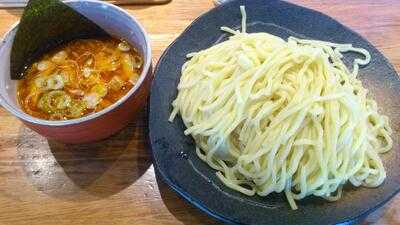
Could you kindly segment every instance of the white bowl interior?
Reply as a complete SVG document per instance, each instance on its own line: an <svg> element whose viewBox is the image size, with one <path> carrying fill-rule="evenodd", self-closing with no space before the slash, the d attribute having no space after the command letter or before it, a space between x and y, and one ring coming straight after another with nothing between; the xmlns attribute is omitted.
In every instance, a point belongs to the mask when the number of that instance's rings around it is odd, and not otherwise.
<svg viewBox="0 0 400 225"><path fill-rule="evenodd" d="M135 87L130 90L128 94L112 105L102 111L82 118L64 121L48 121L35 118L23 112L20 107L17 101L17 81L10 79L10 56L13 40L17 29L16 25L7 33L0 45L0 103L9 111L18 117L33 123L49 125L63 125L76 123L93 118L106 112L114 108L132 94L141 83L146 75L151 63L151 51L145 31L134 18L121 9L113 5L99 1L89 0L72 0L65 3L98 25L111 35L117 38L122 38L138 49L144 60L144 64L142 73Z"/></svg>
<svg viewBox="0 0 400 225"><path fill-rule="evenodd" d="M0 50L0 76L1 74L0 81L0 89L1 101L2 105L7 104L16 109L20 110L20 107L17 102L16 95L17 82L15 80L11 80L10 75L10 56L12 45L12 41L14 38L16 31L14 27L7 35L3 41Z"/></svg>

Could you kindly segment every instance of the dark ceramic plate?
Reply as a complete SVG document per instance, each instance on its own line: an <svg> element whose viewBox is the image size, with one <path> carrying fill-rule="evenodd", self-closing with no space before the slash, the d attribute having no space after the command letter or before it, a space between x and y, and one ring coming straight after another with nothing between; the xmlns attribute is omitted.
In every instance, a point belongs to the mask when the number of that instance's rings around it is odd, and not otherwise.
<svg viewBox="0 0 400 225"><path fill-rule="evenodd" d="M249 224L324 224L351 223L365 216L394 196L400 190L400 149L399 142L400 120L400 81L395 71L386 58L366 40L356 33L327 16L315 11L281 1L254 0L250 1L234 1L215 8L195 20L174 42L164 53L157 66L151 91L149 127L150 131L150 137L155 166L161 178L180 195L194 205L209 214L225 222ZM371 63L360 70L360 78L376 99L383 112L391 118L391 124L394 131L394 148L388 153L382 156L387 173L387 178L382 186L374 189L345 187L344 195L338 202L330 202L314 197L310 197L298 202L299 209L295 211L291 210L283 194L274 194L268 197L246 196L225 187L215 175L215 171L196 157L193 140L183 134L184 126L179 116L172 124L167 121L171 110L171 104L177 93L176 88L180 78L181 67L186 60L185 54L207 48L228 37L218 29L224 25L229 27L240 28L241 17L239 8L241 4L245 4L248 17L248 32L268 32L279 36L285 39L290 35L340 43L352 43L356 46L367 49L372 55ZM347 59L351 59L354 55L346 54Z"/></svg>

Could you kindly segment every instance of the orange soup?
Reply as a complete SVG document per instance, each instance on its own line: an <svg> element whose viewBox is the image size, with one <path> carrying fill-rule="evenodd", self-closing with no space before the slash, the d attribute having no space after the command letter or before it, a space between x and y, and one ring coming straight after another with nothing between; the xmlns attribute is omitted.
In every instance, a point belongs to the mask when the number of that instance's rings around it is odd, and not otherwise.
<svg viewBox="0 0 400 225"><path fill-rule="evenodd" d="M27 113L35 117L48 120L65 120L82 117L89 114L99 111L109 106L117 101L131 89L139 77L142 67L143 61L137 50L126 42L112 38L103 38L99 39L81 39L70 42L44 55L36 62L31 65L27 70L25 78L18 83L18 100L23 110Z"/></svg>

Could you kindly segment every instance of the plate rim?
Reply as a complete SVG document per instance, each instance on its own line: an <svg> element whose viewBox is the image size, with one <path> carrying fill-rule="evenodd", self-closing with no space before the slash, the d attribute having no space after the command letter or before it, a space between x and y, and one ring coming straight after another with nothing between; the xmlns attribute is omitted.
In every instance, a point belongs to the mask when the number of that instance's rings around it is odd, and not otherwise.
<svg viewBox="0 0 400 225"><path fill-rule="evenodd" d="M158 160L156 160L155 155L156 143L153 143L154 137L152 130L150 128L150 115L152 111L151 102L151 97L153 94L153 89L156 89L155 80L157 76L154 76L151 86L151 90L149 100L149 109L148 113L149 117L149 131L148 136L152 159L156 175L158 177L171 189L183 199L191 205L217 220L229 224L244 224L224 216L210 209L195 198L194 198L189 194L173 182L163 171L159 169ZM314 9L293 3L281 0L269 0L269 2L275 2L282 3L310 11L325 17L340 25L349 32L364 40L367 45L378 52L382 57L382 59L397 75L399 81L400 79L398 72L388 58L367 39L349 27L331 16ZM163 52L158 60L153 73L154 75L158 72L165 57L170 50L182 37L188 31L192 28L194 24L202 18L222 8L242 2L242 0L231 0L226 3L216 6L201 14L192 21L167 47ZM400 185L399 188L382 201L375 205L370 207L364 212L358 215L347 217L343 220L334 222L334 224L341 225L353 224L360 220L365 218L370 214L380 208L391 200L395 196L400 193Z"/></svg>

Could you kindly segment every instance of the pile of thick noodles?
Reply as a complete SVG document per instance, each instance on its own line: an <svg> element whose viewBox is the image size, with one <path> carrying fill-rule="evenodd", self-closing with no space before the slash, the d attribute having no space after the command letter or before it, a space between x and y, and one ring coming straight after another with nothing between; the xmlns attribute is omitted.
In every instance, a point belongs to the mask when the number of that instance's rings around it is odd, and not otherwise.
<svg viewBox="0 0 400 225"><path fill-rule="evenodd" d="M184 64L178 90L178 97L172 102L173 107L170 122L179 112L187 128L184 133L193 137L197 145L196 150L198 156L216 170L219 178L227 186L244 194L266 196L271 193L284 191L292 208L297 209L295 201L310 195L319 196L333 201L340 198L342 187L348 180L355 186L375 187L381 184L387 175L379 155L392 148L391 131L387 117L379 114L376 102L367 96L367 91L357 77L359 66L369 64L370 56L366 50L353 47L349 44L337 44L326 42L300 39L292 37L285 41L278 37L267 33L255 33L249 34L245 32L245 19L243 19L242 32L223 27L222 29L234 34L228 40L196 53L189 54L190 60ZM341 59L342 53L347 51L358 52L362 57L355 60L351 73L346 67ZM241 8L243 17L245 18L244 8Z"/></svg>

